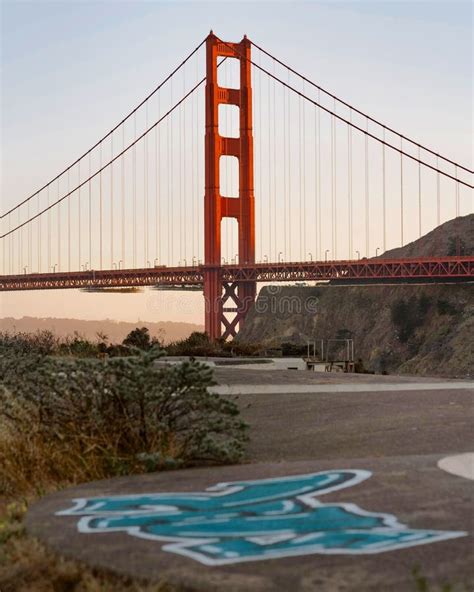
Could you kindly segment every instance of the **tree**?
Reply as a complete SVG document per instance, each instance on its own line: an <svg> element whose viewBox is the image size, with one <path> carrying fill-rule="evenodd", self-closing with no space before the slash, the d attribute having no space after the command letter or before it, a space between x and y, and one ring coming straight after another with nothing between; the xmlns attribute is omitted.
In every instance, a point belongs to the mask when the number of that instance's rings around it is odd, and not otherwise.
<svg viewBox="0 0 474 592"><path fill-rule="evenodd" d="M150 349L152 345L152 341L149 334L149 330L147 327L143 327L139 328L137 327L128 334L123 341L123 345L130 347L134 347L146 351Z"/></svg>

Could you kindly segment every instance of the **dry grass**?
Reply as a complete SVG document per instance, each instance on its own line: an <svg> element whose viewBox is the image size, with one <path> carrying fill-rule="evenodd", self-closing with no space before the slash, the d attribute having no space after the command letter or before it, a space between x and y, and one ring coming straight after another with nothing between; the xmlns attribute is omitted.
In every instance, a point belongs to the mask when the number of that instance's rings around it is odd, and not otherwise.
<svg viewBox="0 0 474 592"><path fill-rule="evenodd" d="M74 561L65 559L51 552L35 539L26 534L22 521L27 508L26 501L8 504L0 499L0 592L175 592L176 589L166 584L151 584L125 578L99 570L93 570L84 565Z"/></svg>

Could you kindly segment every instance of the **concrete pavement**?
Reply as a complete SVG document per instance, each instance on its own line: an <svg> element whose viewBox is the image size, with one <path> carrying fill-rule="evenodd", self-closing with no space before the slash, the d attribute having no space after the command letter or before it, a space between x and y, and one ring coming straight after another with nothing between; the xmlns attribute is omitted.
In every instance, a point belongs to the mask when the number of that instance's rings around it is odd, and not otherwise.
<svg viewBox="0 0 474 592"><path fill-rule="evenodd" d="M27 518L27 529L62 554L133 576L172 583L180 589L203 591L310 592L418 591L412 571L417 565L436 591L448 582L454 591L470 592L474 587L473 490L472 481L438 469L438 462L446 456L474 451L473 423L474 395L466 383L390 377L323 376L329 386L357 386L357 391L344 392L240 394L236 400L251 428L246 465L200 468L114 479L83 485L48 496L32 507ZM319 386L304 372L264 372L273 384ZM286 489L296 476L313 479L339 479L348 481L325 489L314 482L313 492L305 493ZM225 369L228 384L262 384L251 370ZM103 509L91 502L69 515L56 514L78 506L76 498L107 497ZM226 497L246 494L247 498L225 507ZM379 383L397 385L397 390L372 391ZM132 494L125 504L114 497ZM260 491L258 500L251 501L252 491ZM155 494L153 505L145 494ZM226 377L217 376L221 386ZM381 536L395 539L381 542ZM413 390L416 383L424 390Z"/></svg>

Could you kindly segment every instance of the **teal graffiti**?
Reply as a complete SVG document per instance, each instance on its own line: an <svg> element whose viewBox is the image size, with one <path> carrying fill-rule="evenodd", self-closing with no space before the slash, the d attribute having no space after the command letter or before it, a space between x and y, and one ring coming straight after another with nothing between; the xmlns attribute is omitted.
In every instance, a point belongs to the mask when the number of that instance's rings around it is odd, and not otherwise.
<svg viewBox="0 0 474 592"><path fill-rule="evenodd" d="M57 513L58 515L81 516L77 529L83 533L124 531L134 536L164 542L163 550L187 556L207 565L215 565L318 553L327 554L363 554L394 550L464 536L464 532L411 529L402 524L391 514L368 512L351 503L322 503L316 497L355 485L371 476L371 472L362 470L335 470L303 475L258 480L221 483L200 493L163 493L76 499L74 507Z"/></svg>

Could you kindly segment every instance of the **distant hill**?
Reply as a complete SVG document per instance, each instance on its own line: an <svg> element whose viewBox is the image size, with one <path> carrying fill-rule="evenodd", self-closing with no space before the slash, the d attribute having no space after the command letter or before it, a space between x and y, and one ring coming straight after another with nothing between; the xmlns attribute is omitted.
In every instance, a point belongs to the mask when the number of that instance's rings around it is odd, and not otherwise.
<svg viewBox="0 0 474 592"><path fill-rule="evenodd" d="M128 333L135 328L146 326L149 330L151 335L163 338L166 343L185 338L195 331L203 331L203 326L195 324L180 322L155 322L138 321L134 323L110 320L84 320L61 318L45 318L23 317L19 319L9 317L0 319L0 331L33 332L40 330L51 330L59 337L71 336L76 333L90 340L96 340L98 332L106 334L111 343L121 342Z"/></svg>
<svg viewBox="0 0 474 592"><path fill-rule="evenodd" d="M422 256L431 257L451 255L474 255L474 213L447 221L422 237L404 246L387 251L380 256L382 258L400 258Z"/></svg>

